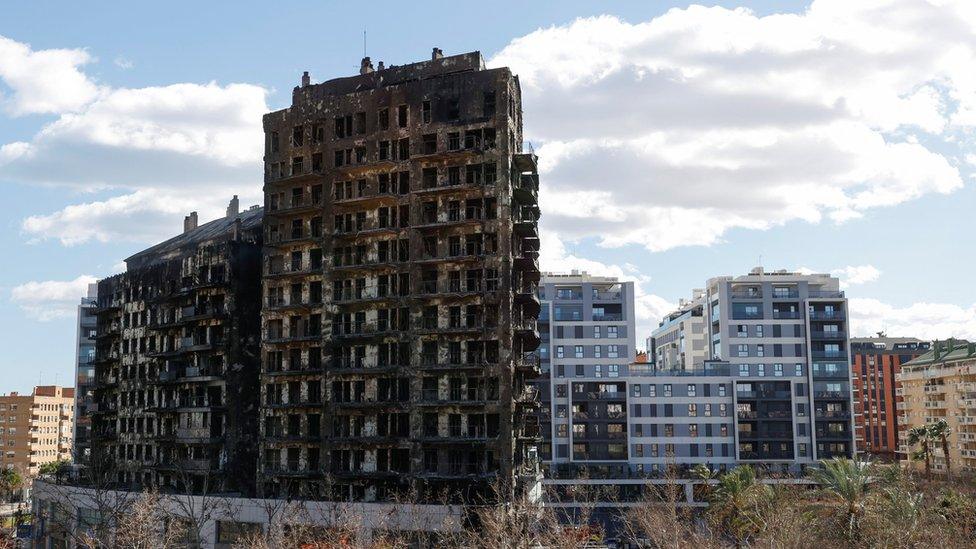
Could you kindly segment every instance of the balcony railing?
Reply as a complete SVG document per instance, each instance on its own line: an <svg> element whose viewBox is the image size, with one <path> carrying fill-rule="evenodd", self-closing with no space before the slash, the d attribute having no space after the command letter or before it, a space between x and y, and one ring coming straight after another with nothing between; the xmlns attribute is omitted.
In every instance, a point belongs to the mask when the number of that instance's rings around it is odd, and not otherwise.
<svg viewBox="0 0 976 549"><path fill-rule="evenodd" d="M809 291L809 297L814 298L835 298L839 299L844 298L844 292L840 291Z"/></svg>
<svg viewBox="0 0 976 549"><path fill-rule="evenodd" d="M775 287L771 297L774 299L797 299L799 296L799 292L795 290L783 291L778 291Z"/></svg>
<svg viewBox="0 0 976 549"><path fill-rule="evenodd" d="M815 411L815 417L819 419L849 419L851 416L850 411L844 410L821 410L819 409Z"/></svg>
<svg viewBox="0 0 976 549"><path fill-rule="evenodd" d="M604 321L622 321L622 314L601 314L603 315L594 314L592 318L593 321L601 322Z"/></svg>
<svg viewBox="0 0 976 549"><path fill-rule="evenodd" d="M822 399L846 399L850 398L850 393L841 391L818 391L814 393L815 398Z"/></svg>
<svg viewBox="0 0 976 549"><path fill-rule="evenodd" d="M847 351L842 350L838 351L831 351L815 350L811 353L814 359L843 359L847 357Z"/></svg>
<svg viewBox="0 0 976 549"><path fill-rule="evenodd" d="M811 339L846 339L846 331L838 331L811 331Z"/></svg>
<svg viewBox="0 0 976 549"><path fill-rule="evenodd" d="M811 320L841 320L845 318L845 315L843 311L810 311L809 314Z"/></svg>
<svg viewBox="0 0 976 549"><path fill-rule="evenodd" d="M734 290L730 292L730 296L735 299L761 299L763 296L763 292L757 288L758 289L742 290Z"/></svg>

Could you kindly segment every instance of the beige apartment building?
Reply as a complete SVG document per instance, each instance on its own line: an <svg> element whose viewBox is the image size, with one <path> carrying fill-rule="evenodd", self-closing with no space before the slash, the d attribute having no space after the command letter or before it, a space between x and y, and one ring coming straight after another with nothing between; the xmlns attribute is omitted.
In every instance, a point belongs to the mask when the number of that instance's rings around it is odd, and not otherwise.
<svg viewBox="0 0 976 549"><path fill-rule="evenodd" d="M25 476L32 476L38 473L41 465L61 459L66 460L71 458L74 421L74 389L55 386L36 386L31 395L23 395L13 392L8 395L0 395L0 468L15 469Z"/></svg>
<svg viewBox="0 0 976 549"><path fill-rule="evenodd" d="M948 440L950 465L955 472L961 469L976 470L976 344L951 340L933 342L931 350L902 365L901 371L897 376L901 386L896 388L896 395L903 397L897 404L898 412L899 444L898 453L901 460L909 460L912 453L920 448L907 445L908 433L914 427L933 424L945 418L951 430ZM934 471L945 471L945 457L940 443L936 441L931 452L931 466Z"/></svg>

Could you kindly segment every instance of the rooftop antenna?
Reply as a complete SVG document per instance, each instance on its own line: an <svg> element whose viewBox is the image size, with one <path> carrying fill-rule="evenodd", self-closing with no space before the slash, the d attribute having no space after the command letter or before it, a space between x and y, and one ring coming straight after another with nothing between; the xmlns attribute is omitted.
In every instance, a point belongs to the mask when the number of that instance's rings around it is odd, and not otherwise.
<svg viewBox="0 0 976 549"><path fill-rule="evenodd" d="M364 49L363 53L363 57L367 57L366 37L366 27L364 24L363 37L363 49Z"/></svg>

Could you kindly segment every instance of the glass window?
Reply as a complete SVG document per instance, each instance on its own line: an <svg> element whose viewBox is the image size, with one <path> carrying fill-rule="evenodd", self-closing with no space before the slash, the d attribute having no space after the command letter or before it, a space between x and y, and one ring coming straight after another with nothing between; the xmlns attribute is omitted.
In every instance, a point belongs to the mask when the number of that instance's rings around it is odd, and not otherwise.
<svg viewBox="0 0 976 549"><path fill-rule="evenodd" d="M739 375L740 377L744 377L749 376L749 365L747 364L740 364L739 367Z"/></svg>
<svg viewBox="0 0 976 549"><path fill-rule="evenodd" d="M639 384L636 384L632 385L632 392L634 397L640 397L641 395L641 385Z"/></svg>
<svg viewBox="0 0 976 549"><path fill-rule="evenodd" d="M578 345L574 347L574 356L577 358L583 358L584 355L583 351L583 347L582 345Z"/></svg>
<svg viewBox="0 0 976 549"><path fill-rule="evenodd" d="M619 365L609 365L608 368L608 376L611 377L618 377L619 375Z"/></svg>
<svg viewBox="0 0 976 549"><path fill-rule="evenodd" d="M601 345L595 345L594 348L594 357L597 358L601 358L602 356L602 349Z"/></svg>
<svg viewBox="0 0 976 549"><path fill-rule="evenodd" d="M696 385L694 384L687 384L687 394L690 398L696 396Z"/></svg>
<svg viewBox="0 0 976 549"><path fill-rule="evenodd" d="M564 347L560 345L556 347L556 357L559 358L564 358Z"/></svg>
<svg viewBox="0 0 976 549"><path fill-rule="evenodd" d="M666 397L671 397L672 395L672 385L670 384L664 384L663 389L665 398Z"/></svg>
<svg viewBox="0 0 976 549"><path fill-rule="evenodd" d="M783 364L774 364L774 377L782 377L784 373L783 366Z"/></svg>

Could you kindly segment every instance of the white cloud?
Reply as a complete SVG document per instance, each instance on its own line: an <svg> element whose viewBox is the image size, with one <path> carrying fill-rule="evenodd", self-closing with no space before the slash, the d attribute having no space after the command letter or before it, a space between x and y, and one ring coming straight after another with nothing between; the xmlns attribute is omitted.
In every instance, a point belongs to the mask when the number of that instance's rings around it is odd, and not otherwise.
<svg viewBox="0 0 976 549"><path fill-rule="evenodd" d="M31 240L56 239L66 245L90 241L122 240L152 242L179 232L183 214L199 209L202 221L218 215L234 193L247 204L261 201L263 131L260 122L268 110L265 88L249 84L185 83L143 88L101 88L85 94L80 86L63 85L65 67L41 69L24 85L4 59L62 59L84 82L92 82L79 68L92 59L82 50L47 50L32 52L28 46L0 37L0 79L16 91L10 102L21 112L54 112L59 118L43 126L29 142L21 141L0 145L0 178L27 184L68 186L76 191L109 190L110 198L65 206L59 211L35 214L23 220L20 228ZM33 91L36 87L73 95L75 101L44 100L42 106L26 103L17 90ZM43 94L31 93L30 97L39 101Z"/></svg>
<svg viewBox="0 0 976 549"><path fill-rule="evenodd" d="M151 242L179 234L182 230L182 217L191 211L198 211L201 223L222 216L226 201L223 195L204 191L199 196L191 194L148 189L103 200L69 206L51 214L30 216L22 222L22 228L25 233L43 238L57 239L66 247L91 241L102 242Z"/></svg>
<svg viewBox="0 0 976 549"><path fill-rule="evenodd" d="M11 290L11 300L19 306L25 313L29 317L39 321L50 321L58 318L69 317L74 315L81 298L87 295L87 285L96 282L97 278L87 275L82 275L73 280L67 281L31 281L15 287Z"/></svg>
<svg viewBox="0 0 976 549"><path fill-rule="evenodd" d="M950 337L976 339L976 303L966 308L953 304L920 302L904 307L896 307L876 299L868 298L849 298L849 308L851 316L852 335L863 337L874 335L881 330L891 336L904 337L915 337L926 340L945 339Z"/></svg>
<svg viewBox="0 0 976 549"><path fill-rule="evenodd" d="M868 283L876 280L881 276L881 271L872 265L862 265L858 266L848 266L830 271L832 275L839 278L842 287L846 287Z"/></svg>
<svg viewBox="0 0 976 549"><path fill-rule="evenodd" d="M9 97L0 96L0 103L7 112L14 115L21 115L37 113L60 113L79 109L95 98L99 91L98 86L79 69L92 61L92 57L83 49L52 49L35 51L28 45L0 36L0 79L13 91Z"/></svg>
<svg viewBox="0 0 976 549"><path fill-rule="evenodd" d="M654 252L685 245L711 245L732 228L765 229L793 221L840 222L863 215L870 208L891 206L934 193L951 193L963 185L954 150L957 132L972 132L976 119L976 78L968 68L976 64L976 18L965 2L876 1L872 3L818 0L803 14L760 17L745 9L705 8L674 9L647 22L631 24L609 16L578 19L572 23L539 30L514 40L489 61L492 66L509 66L521 77L528 138L535 140L543 174L540 199L546 228L566 239L599 236L602 246L639 244Z"/></svg>
<svg viewBox="0 0 976 549"><path fill-rule="evenodd" d="M268 109L265 101L266 89L248 84L231 84L224 87L212 82L206 85L182 83L169 86L111 90L79 112L65 115L42 130L35 141L38 147L83 144L107 148L120 153L130 151L155 151L203 157L212 162L231 166L244 165L260 165L263 140L261 118Z"/></svg>
<svg viewBox="0 0 976 549"><path fill-rule="evenodd" d="M622 281L634 281L635 294L636 342L639 348L643 348L645 340L664 316L676 309L677 304L669 302L664 298L649 292L650 278L637 272L631 264L618 265L608 264L580 257L567 251L564 243L552 232L543 231L540 235L541 239L540 265L543 272L568 273L574 270L597 276L615 277Z"/></svg>
<svg viewBox="0 0 976 549"><path fill-rule="evenodd" d="M123 56L117 56L113 62L115 65L123 70L128 70L134 67L134 63L129 59Z"/></svg>

